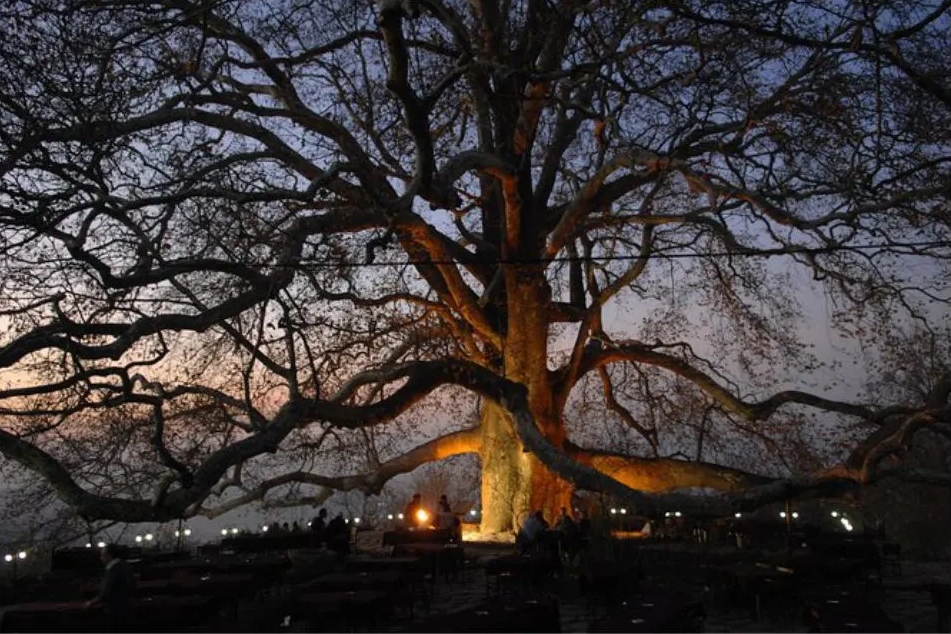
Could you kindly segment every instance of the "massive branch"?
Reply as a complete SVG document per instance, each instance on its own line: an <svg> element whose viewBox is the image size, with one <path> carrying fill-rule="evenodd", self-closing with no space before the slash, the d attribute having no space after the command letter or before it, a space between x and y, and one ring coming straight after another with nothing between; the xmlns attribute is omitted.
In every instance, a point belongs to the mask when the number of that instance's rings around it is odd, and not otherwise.
<svg viewBox="0 0 951 634"><path fill-rule="evenodd" d="M202 508L199 513L209 518L213 518L256 501L263 500L268 492L276 488L293 483L300 483L320 487L319 491L311 497L315 501L325 499L334 492L359 491L369 495L378 494L386 483L397 475L408 473L425 464L458 455L477 453L481 448L481 432L478 428L459 431L441 436L387 461L367 473L342 476L324 476L308 472L298 471L269 479L238 497L211 508Z"/></svg>

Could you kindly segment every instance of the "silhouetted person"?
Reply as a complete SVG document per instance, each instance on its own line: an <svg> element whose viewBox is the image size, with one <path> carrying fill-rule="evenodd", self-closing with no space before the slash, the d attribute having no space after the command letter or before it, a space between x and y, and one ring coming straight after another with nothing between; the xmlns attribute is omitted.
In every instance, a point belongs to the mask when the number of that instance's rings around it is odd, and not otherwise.
<svg viewBox="0 0 951 634"><path fill-rule="evenodd" d="M417 517L418 511L422 509L422 497L420 493L416 493L408 505L404 508L404 522L407 527L415 527L419 525L419 521Z"/></svg>
<svg viewBox="0 0 951 634"><path fill-rule="evenodd" d="M310 529L312 532L320 534L326 531L327 523L327 510L322 507L319 511L317 516L311 521Z"/></svg>
<svg viewBox="0 0 951 634"><path fill-rule="evenodd" d="M350 547L349 529L343 517L342 513L338 513L327 525L326 532L327 547L337 553L343 556L349 553Z"/></svg>
<svg viewBox="0 0 951 634"><path fill-rule="evenodd" d="M302 532L302 530L298 522L294 521L291 529L293 533L298 533Z"/></svg>
<svg viewBox="0 0 951 634"><path fill-rule="evenodd" d="M591 528L591 524L590 520L587 516L586 512L582 510L578 512L578 519L577 524L579 539L579 544L580 548L584 548L587 544L590 538Z"/></svg>
<svg viewBox="0 0 951 634"><path fill-rule="evenodd" d="M290 528L288 522L284 522L282 525L282 532L284 533L288 533L290 532Z"/></svg>
<svg viewBox="0 0 951 634"><path fill-rule="evenodd" d="M569 514L566 507L562 507L559 518L556 523L555 528L561 550L568 558L574 558L580 549L581 545L580 531L578 525Z"/></svg>
<svg viewBox="0 0 951 634"><path fill-rule="evenodd" d="M100 559L105 565L105 574L98 595L86 603L86 607L102 606L108 618L108 627L113 631L128 631L128 625L131 600L136 588L136 582L131 565L120 557L120 550L116 544L109 544L100 551Z"/></svg>
<svg viewBox="0 0 951 634"><path fill-rule="evenodd" d="M544 519L542 512L540 510L530 514L523 523L517 536L516 543L520 550L532 549L539 544L542 534L547 530L549 525Z"/></svg>

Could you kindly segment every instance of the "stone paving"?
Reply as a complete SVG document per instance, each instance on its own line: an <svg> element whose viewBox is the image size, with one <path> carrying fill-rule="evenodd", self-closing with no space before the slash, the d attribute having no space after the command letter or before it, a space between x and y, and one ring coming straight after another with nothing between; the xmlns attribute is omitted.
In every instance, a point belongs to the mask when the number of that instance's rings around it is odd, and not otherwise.
<svg viewBox="0 0 951 634"><path fill-rule="evenodd" d="M948 581L951 576L951 566L947 563L921 563L905 562L902 576L886 575L883 586L879 593L882 607L890 617L903 625L906 632L937 632L938 616L937 607L932 604L930 592L912 589L935 580ZM470 607L488 599L485 575L479 561L497 554L480 547L478 554L471 557L463 579L451 584L440 578L436 584L432 598L431 614L444 614ZM708 632L807 632L798 613L784 621L756 620L750 611L726 611L718 609L707 596L704 601L707 617L703 628ZM563 632L584 632L588 630L589 618L586 604L569 581L565 580L558 592L561 602L561 623ZM393 627L390 631L413 631L412 622Z"/></svg>

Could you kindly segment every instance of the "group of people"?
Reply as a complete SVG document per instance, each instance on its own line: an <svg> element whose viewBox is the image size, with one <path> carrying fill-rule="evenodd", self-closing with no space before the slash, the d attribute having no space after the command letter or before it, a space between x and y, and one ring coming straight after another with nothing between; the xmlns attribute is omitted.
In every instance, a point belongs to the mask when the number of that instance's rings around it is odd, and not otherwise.
<svg viewBox="0 0 951 634"><path fill-rule="evenodd" d="M446 494L441 495L437 503L436 512L431 514L425 511L420 493L416 493L404 509L403 516L404 526L408 528L425 528L430 527L438 529L446 529L452 531L456 539L461 538L461 520L452 510Z"/></svg>
<svg viewBox="0 0 951 634"><path fill-rule="evenodd" d="M579 511L577 521L570 515L566 507L562 507L553 529L540 510L530 513L521 526L516 538L516 547L522 552L546 550L552 554L571 559L577 556L587 542L590 533L591 523L583 511Z"/></svg>
<svg viewBox="0 0 951 634"><path fill-rule="evenodd" d="M341 555L350 554L350 530L341 512L328 521L328 513L325 508L321 508L316 516L310 523L310 531L319 536L329 549L334 551Z"/></svg>

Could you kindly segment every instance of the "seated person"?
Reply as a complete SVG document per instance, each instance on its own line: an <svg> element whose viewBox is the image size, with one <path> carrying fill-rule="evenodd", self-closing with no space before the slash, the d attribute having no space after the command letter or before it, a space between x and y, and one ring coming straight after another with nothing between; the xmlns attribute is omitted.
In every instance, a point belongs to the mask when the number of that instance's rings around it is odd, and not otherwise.
<svg viewBox="0 0 951 634"><path fill-rule="evenodd" d="M549 527L548 523L545 521L541 509L532 513L528 516L520 529L516 539L516 547L523 551L539 544L541 536Z"/></svg>
<svg viewBox="0 0 951 634"><path fill-rule="evenodd" d="M442 495L438 503L437 512L433 524L434 527L440 529L446 529L450 530L454 539L461 539L461 523L458 517L452 512L446 495Z"/></svg>
<svg viewBox="0 0 951 634"><path fill-rule="evenodd" d="M128 621L130 608L130 603L136 588L136 581L131 565L120 557L119 547L115 544L108 544L100 551L100 559L105 564L106 570L98 595L86 603L86 607L103 606L109 621L109 625L114 632L128 631L129 627Z"/></svg>

